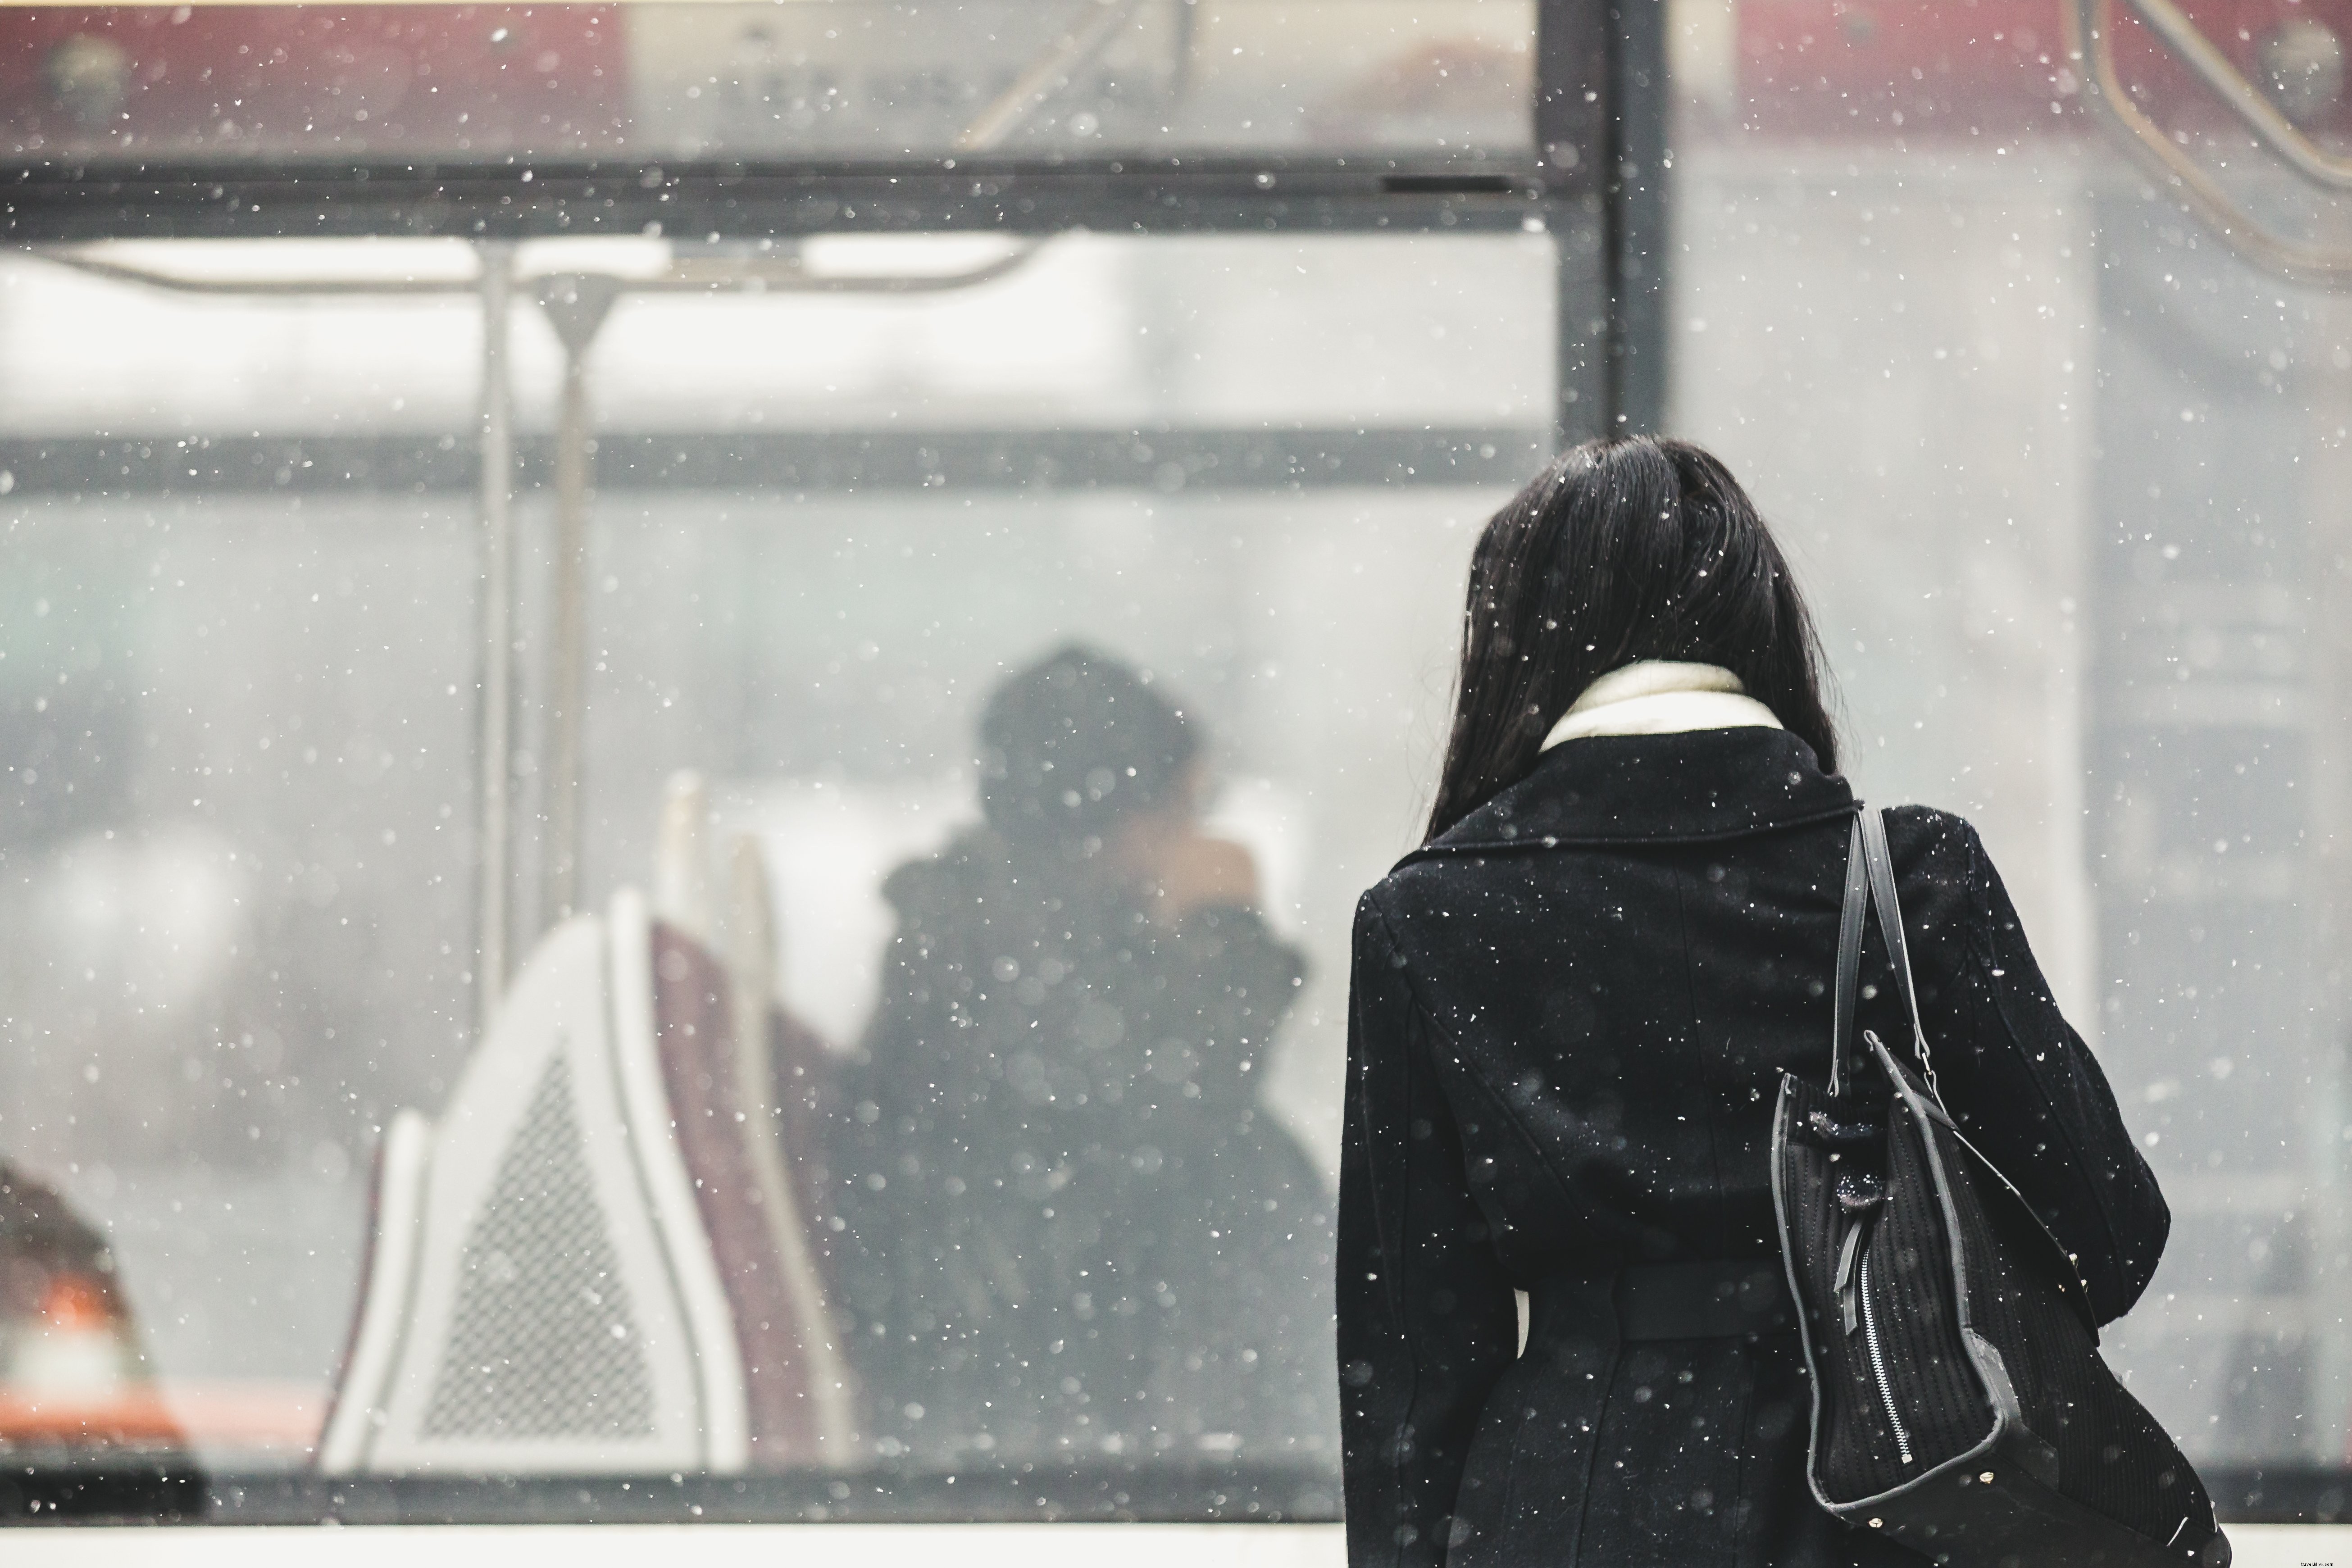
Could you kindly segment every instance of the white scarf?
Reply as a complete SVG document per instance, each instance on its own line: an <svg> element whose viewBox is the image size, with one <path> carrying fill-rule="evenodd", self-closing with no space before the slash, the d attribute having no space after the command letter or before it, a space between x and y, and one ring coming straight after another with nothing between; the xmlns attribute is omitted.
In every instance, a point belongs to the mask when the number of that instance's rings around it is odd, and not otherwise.
<svg viewBox="0 0 2352 1568"><path fill-rule="evenodd" d="M1567 741L1588 737L1664 734L1699 730L1748 727L1784 728L1767 706L1745 695L1741 681L1729 670L1711 665L1646 659L1622 667L1593 680L1548 733L1540 749L1547 751Z"/></svg>

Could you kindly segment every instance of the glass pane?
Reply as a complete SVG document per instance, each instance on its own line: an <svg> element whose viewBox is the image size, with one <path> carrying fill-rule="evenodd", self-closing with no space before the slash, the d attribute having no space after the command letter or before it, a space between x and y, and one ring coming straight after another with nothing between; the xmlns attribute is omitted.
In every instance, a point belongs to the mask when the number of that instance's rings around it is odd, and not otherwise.
<svg viewBox="0 0 2352 1568"><path fill-rule="evenodd" d="M200 1463L213 1507L237 1517L362 1516L430 1476L436 1517L1337 1516L1328 1244L1351 901L1410 843L1438 734L1469 534L1547 447L1557 275L1591 235L814 242L788 258L808 288L665 289L677 269L782 258L604 240L486 252L512 267L513 672L506 812L484 814L485 582L481 257L461 243L127 244L0 262L0 712L8 727L0 1160L0 1452L44 1475L94 1462ZM478 1025L484 931L506 934L515 979L488 1035ZM486 828L507 833L506 920L485 927Z"/></svg>
<svg viewBox="0 0 2352 1568"><path fill-rule="evenodd" d="M1524 153L1531 145L1533 0L1079 0L1044 5L990 0L940 6L887 0L796 0L788 4L643 3L599 5L226 5L0 8L0 142L17 160L110 157L213 163L268 159L506 161L904 159L1216 153L1376 153L1445 158Z"/></svg>
<svg viewBox="0 0 2352 1568"><path fill-rule="evenodd" d="M2094 1045L2172 1205L2173 1237L2148 1296L2105 1336L2106 1354L2209 1474L2223 1512L2320 1507L2325 1488L2293 1479L2342 1465L2352 1409L2352 1348L2339 1319L2347 1258L2343 885L2328 845L2343 813L2344 438L2352 319L2342 293L2279 278L2143 180L2113 121L2089 108L2063 6L1828 8L1786 0L1675 5L1675 426L1718 447L1795 544L1843 680L1860 792L1958 809L1978 823L2068 1016ZM2308 213L2326 205L2277 167L2245 172L2235 123L2127 22L2117 57L2136 100L2164 109L2168 135ZM2250 72L2279 38L2335 12L2191 6Z"/></svg>

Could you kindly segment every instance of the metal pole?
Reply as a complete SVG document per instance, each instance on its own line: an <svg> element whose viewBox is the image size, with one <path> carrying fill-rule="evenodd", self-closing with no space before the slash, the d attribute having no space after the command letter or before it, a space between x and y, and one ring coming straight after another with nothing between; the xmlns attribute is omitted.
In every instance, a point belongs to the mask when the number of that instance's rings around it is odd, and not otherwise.
<svg viewBox="0 0 2352 1568"><path fill-rule="evenodd" d="M478 893L476 983L478 1028L488 1035L507 982L512 849L510 795L513 711L514 551L511 503L512 436L510 383L507 364L512 258L511 245L490 241L478 246L483 335L479 441L479 506L482 552L478 701Z"/></svg>
<svg viewBox="0 0 2352 1568"><path fill-rule="evenodd" d="M587 540L593 445L586 373L587 353L624 285L617 279L565 275L544 279L539 300L563 347L565 363L555 450L556 509L551 571L551 610L546 683L548 726L541 926L551 926L580 907L583 827L581 806L584 712L587 697Z"/></svg>
<svg viewBox="0 0 2352 1568"><path fill-rule="evenodd" d="M1605 433L1612 426L1614 377L1610 374L1612 293L1617 268L1604 257L1619 231L1606 213L1613 193L1610 177L1610 119L1618 105L1611 68L1615 13L1601 0L1541 0L1538 19L1538 91L1534 121L1547 196L1546 220L1555 249L1555 383L1553 420L1555 450Z"/></svg>
<svg viewBox="0 0 2352 1568"><path fill-rule="evenodd" d="M552 606L547 689L549 736L546 799L545 872L541 917L543 928L568 917L577 906L582 844L579 802L585 689L585 584L589 435L584 366L581 355L567 351L555 451L555 517L551 570Z"/></svg>
<svg viewBox="0 0 2352 1568"><path fill-rule="evenodd" d="M1659 0L1620 0L1609 9L1612 26L1608 95L1610 142L1604 188L1609 216L1610 331L1607 368L1610 384L1610 430L1615 434L1656 434L1665 416L1668 390L1666 296L1668 258L1667 147L1669 88L1666 71L1666 6Z"/></svg>

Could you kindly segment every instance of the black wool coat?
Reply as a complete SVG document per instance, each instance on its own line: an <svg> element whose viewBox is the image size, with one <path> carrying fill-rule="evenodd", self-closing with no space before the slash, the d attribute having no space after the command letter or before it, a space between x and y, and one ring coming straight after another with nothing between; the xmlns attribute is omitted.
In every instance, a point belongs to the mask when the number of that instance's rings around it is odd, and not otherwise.
<svg viewBox="0 0 2352 1568"><path fill-rule="evenodd" d="M1626 1266L1779 1258L1767 1164L1780 1076L1826 1080L1835 944L1853 797L1790 733L1753 728L1570 741L1544 755L1533 773L1402 863L1360 900L1355 930L1348 1091L1339 1229L1338 1312L1350 1567L1572 1568L1917 1564L1917 1556L1837 1522L1811 1500L1804 1472L1811 1402L1797 1333L1624 1343L1612 1293ZM2078 1257L2102 1321L2124 1313L2147 1285L2168 1230L2168 1213L2095 1059L2058 1011L1976 832L1961 818L1916 806L1890 813L1889 833L1922 1007L1948 1108ZM1909 1037L1874 929L1865 946L1862 1022L1897 1049ZM1523 1352L1514 1290L1528 1292L1529 1321Z"/></svg>
<svg viewBox="0 0 2352 1568"><path fill-rule="evenodd" d="M1244 1462L1327 1451L1333 1405L1329 1341L1330 1200L1305 1152L1262 1106L1265 1053L1297 994L1303 959L1250 910L1203 908L1166 931L1100 874L980 828L893 874L884 889L898 916L870 1030L835 1091L826 1229L835 1287L866 1405L866 1428L880 1454L934 1468L1167 1453L1232 1452Z"/></svg>

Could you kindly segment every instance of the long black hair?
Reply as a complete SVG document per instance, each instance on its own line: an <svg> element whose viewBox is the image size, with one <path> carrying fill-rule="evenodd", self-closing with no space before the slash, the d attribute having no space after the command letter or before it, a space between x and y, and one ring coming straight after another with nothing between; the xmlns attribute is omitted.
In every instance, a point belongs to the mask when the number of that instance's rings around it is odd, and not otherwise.
<svg viewBox="0 0 2352 1568"><path fill-rule="evenodd" d="M1793 733L1810 744L1825 772L1837 770L1836 736L1822 697L1823 662L1812 622L1785 560L1751 500L1720 460L1688 442L1639 435L1591 441L1566 453L1494 516L1480 537L1471 564L1455 711L1428 832L1432 839L1532 770L1546 733L1592 679L1637 659L1669 659L1725 667Z"/></svg>

